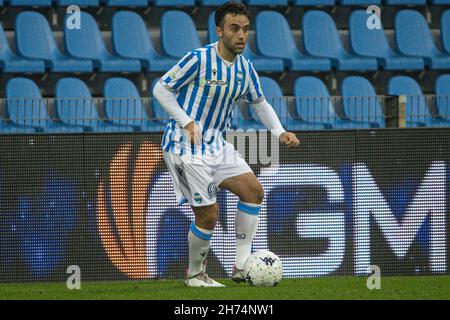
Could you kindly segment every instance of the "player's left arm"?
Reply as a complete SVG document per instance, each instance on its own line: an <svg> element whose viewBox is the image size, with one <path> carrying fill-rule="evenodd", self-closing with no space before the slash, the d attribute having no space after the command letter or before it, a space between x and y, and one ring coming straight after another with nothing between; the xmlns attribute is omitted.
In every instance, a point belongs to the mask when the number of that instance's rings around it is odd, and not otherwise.
<svg viewBox="0 0 450 320"><path fill-rule="evenodd" d="M289 148L297 146L301 143L294 133L286 131L283 127L278 117L273 108L267 101L264 97L260 97L260 102L250 104L250 106L254 111L257 115L260 120L267 129L271 130L272 134L273 134L279 138L280 142L288 146Z"/></svg>

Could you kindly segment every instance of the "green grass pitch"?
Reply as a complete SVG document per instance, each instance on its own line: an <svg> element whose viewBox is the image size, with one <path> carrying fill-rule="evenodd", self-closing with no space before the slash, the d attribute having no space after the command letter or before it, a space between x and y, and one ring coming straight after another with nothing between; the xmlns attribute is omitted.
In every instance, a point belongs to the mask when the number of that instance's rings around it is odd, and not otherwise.
<svg viewBox="0 0 450 320"><path fill-rule="evenodd" d="M64 283L0 284L0 299L139 299L193 300L202 299L220 300L265 299L281 299L286 300L309 299L441 299L450 300L450 276L383 276L381 280L381 289L369 290L366 285L367 278L361 277L329 277L306 279L283 279L276 288L261 288L251 287L245 284L238 285L228 280L218 280L227 286L223 288L186 288L182 280L159 280L112 282L82 282L80 290L69 290Z"/></svg>

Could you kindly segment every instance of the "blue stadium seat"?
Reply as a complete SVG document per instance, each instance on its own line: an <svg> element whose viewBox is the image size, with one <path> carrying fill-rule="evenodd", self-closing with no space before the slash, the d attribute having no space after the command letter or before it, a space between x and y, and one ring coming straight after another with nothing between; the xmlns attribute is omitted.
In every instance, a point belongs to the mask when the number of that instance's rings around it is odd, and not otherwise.
<svg viewBox="0 0 450 320"><path fill-rule="evenodd" d="M131 11L119 11L113 16L112 23L112 40L114 49L120 57L139 59L141 62L143 68L152 71L161 72L165 72L178 62L178 59L160 55L154 48L148 31L144 21L139 14Z"/></svg>
<svg viewBox="0 0 450 320"><path fill-rule="evenodd" d="M401 53L406 55L419 56L425 60L425 64L431 69L442 69L446 70L450 69L450 54L444 54L437 49L435 45L427 23L421 13L413 10L403 10L398 12L395 18L395 34L398 48Z"/></svg>
<svg viewBox="0 0 450 320"><path fill-rule="evenodd" d="M360 76L349 76L342 81L341 91L343 102L343 106L346 117L353 122L359 122L363 127L380 128L385 128L385 121L382 107L374 89L370 82L366 79Z"/></svg>
<svg viewBox="0 0 450 320"><path fill-rule="evenodd" d="M381 29L367 29L366 22L369 16L365 10L357 10L352 12L349 21L349 42L351 50L357 55L364 56L374 57L378 59L380 65L386 70L420 70L424 69L424 64L422 59L417 57L409 57L397 54L390 47L383 28Z"/></svg>
<svg viewBox="0 0 450 320"><path fill-rule="evenodd" d="M106 48L97 23L91 15L81 10L80 17L81 29L68 29L67 24L64 22L64 43L67 52L74 57L92 60L94 67L98 69L102 72L141 72L141 66L139 61L134 59L125 59L111 54Z"/></svg>
<svg viewBox="0 0 450 320"><path fill-rule="evenodd" d="M44 16L37 12L26 11L19 13L15 21L16 39L16 44L18 52L24 57L32 59L40 59L44 60L47 68L51 69L52 72L92 72L92 65L91 61L71 58L63 55L57 47L57 46L48 22Z"/></svg>
<svg viewBox="0 0 450 320"><path fill-rule="evenodd" d="M436 99L437 114L442 118L450 121L450 74L442 75L437 78L435 86L435 92L437 96Z"/></svg>
<svg viewBox="0 0 450 320"><path fill-rule="evenodd" d="M276 58L269 58L259 55L255 54L250 48L248 42L242 54L242 55L250 60L253 64L258 73L260 71L266 72L277 71L282 72L284 69L284 64L282 59ZM210 44L219 40L216 33L215 18L215 12L213 12L209 15L208 22L208 40Z"/></svg>
<svg viewBox="0 0 450 320"><path fill-rule="evenodd" d="M13 7L16 6L28 6L50 7L52 4L52 0L9 0L9 5Z"/></svg>
<svg viewBox="0 0 450 320"><path fill-rule="evenodd" d="M169 56L180 58L184 56L187 52L201 47L200 39L197 32L196 27L191 17L185 12L172 10L164 13L161 19L161 41L163 49ZM183 33L179 31L183 29Z"/></svg>
<svg viewBox="0 0 450 320"><path fill-rule="evenodd" d="M80 126L85 131L91 131L93 126L95 128L99 117L93 100L90 91L83 81L76 78L64 78L57 81L55 92L56 111L58 117L63 123L73 125Z"/></svg>
<svg viewBox="0 0 450 320"><path fill-rule="evenodd" d="M145 127L147 121L146 116L140 95L135 85L130 80L123 78L114 77L107 80L104 85L104 106L105 118L112 122L114 124L119 125L126 131L140 131L142 124Z"/></svg>
<svg viewBox="0 0 450 320"><path fill-rule="evenodd" d="M332 98L331 98L327 89L323 82L318 78L311 76L305 76L297 79L294 85L294 90L295 108L294 125L293 129L305 130L318 129L347 128L356 127L357 124L342 120L336 113Z"/></svg>
<svg viewBox="0 0 450 320"><path fill-rule="evenodd" d="M148 0L105 0L105 2L106 6L111 7L144 7L148 6Z"/></svg>
<svg viewBox="0 0 450 320"><path fill-rule="evenodd" d="M430 109L427 104L425 97L418 83L412 78L405 76L395 76L389 80L387 90L388 95L398 96L403 95L407 96L406 105L406 127L419 127L442 126L446 126L450 125L450 120L445 120L438 117L433 119L431 116Z"/></svg>
<svg viewBox="0 0 450 320"><path fill-rule="evenodd" d="M90 7L99 7L100 5L100 0L57 0L57 5L60 6L64 6L77 5L83 7L83 6Z"/></svg>
<svg viewBox="0 0 450 320"><path fill-rule="evenodd" d="M314 10L305 13L302 20L302 27L305 51L314 56L331 59L333 65L339 70L345 71L358 70L377 70L378 66L377 59L358 56L350 54L344 49L335 24L330 15L325 12Z"/></svg>
<svg viewBox="0 0 450 320"><path fill-rule="evenodd" d="M335 5L335 0L296 0L292 3L296 6L331 6Z"/></svg>
<svg viewBox="0 0 450 320"><path fill-rule="evenodd" d="M288 0L246 0L246 4L249 6L287 6L288 4Z"/></svg>
<svg viewBox="0 0 450 320"><path fill-rule="evenodd" d="M381 5L381 0L341 0L339 1L341 5L348 6L358 5L359 6L363 5L367 6L372 5Z"/></svg>
<svg viewBox="0 0 450 320"><path fill-rule="evenodd" d="M59 118L63 123L81 127L84 131L105 132L117 132L124 131L123 126L115 125L110 122L101 120L98 113L95 101L94 101L88 88L84 82L76 78L63 78L58 81L56 85L55 95L56 101L56 110Z"/></svg>
<svg viewBox="0 0 450 320"><path fill-rule="evenodd" d="M45 65L43 61L39 60L24 59L15 55L11 50L8 43L4 30L0 23L0 70L5 73L21 73L25 72L32 73L45 73Z"/></svg>
<svg viewBox="0 0 450 320"><path fill-rule="evenodd" d="M397 6L414 5L426 5L426 0L386 0L386 5L393 6Z"/></svg>
<svg viewBox="0 0 450 320"><path fill-rule="evenodd" d="M83 129L77 126L67 125L61 122L54 121L49 117L56 118L56 114L54 110L49 110L50 113L47 113L47 107L46 102L42 97L38 87L32 80L25 78L14 78L9 80L6 86L6 113L10 118L11 122L18 127L18 130L23 129L26 131L33 127L36 132L56 133L61 132L83 132Z"/></svg>
<svg viewBox="0 0 450 320"><path fill-rule="evenodd" d="M153 0L154 7L155 6L177 7L188 6L195 6L195 0Z"/></svg>
<svg viewBox="0 0 450 320"><path fill-rule="evenodd" d="M326 71L331 69L331 65L328 59L319 58L303 55L297 48L286 18L278 12L272 11L263 11L256 16L256 44L259 51L264 56L283 59L291 71Z"/></svg>
<svg viewBox="0 0 450 320"><path fill-rule="evenodd" d="M260 84L264 95L267 101L271 104L283 125L285 127L292 127L293 121L292 117L288 111L286 100L282 93L281 89L276 81L268 77L260 77ZM262 124L250 105L244 102L240 107L240 113L238 120L233 119L233 123L237 124L237 128L251 128L256 130L261 129L266 129L266 127Z"/></svg>
<svg viewBox="0 0 450 320"><path fill-rule="evenodd" d="M450 5L450 0L432 0L432 3L435 5Z"/></svg>
<svg viewBox="0 0 450 320"><path fill-rule="evenodd" d="M441 17L441 38L443 49L448 53L450 53L450 10L445 10ZM450 4L450 0L449 1L448 3Z"/></svg>

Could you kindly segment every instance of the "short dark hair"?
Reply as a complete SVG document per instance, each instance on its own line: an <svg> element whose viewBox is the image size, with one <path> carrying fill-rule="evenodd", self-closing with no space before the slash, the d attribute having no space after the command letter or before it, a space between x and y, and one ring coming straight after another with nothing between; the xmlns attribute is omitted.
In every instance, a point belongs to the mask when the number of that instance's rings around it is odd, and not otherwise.
<svg viewBox="0 0 450 320"><path fill-rule="evenodd" d="M250 14L245 5L241 3L237 3L232 1L225 3L216 9L215 14L215 23L217 27L221 27L223 22L224 17L229 13L233 15L243 15L247 16L250 21Z"/></svg>

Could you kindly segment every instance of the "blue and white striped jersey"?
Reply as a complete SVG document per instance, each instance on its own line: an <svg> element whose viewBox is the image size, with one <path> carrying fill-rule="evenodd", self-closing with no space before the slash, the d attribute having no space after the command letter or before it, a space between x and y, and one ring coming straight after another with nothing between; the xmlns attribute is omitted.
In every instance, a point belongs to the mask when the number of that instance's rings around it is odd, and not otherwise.
<svg viewBox="0 0 450 320"><path fill-rule="evenodd" d="M233 110L237 101L242 99L249 103L257 103L264 100L258 76L251 62L241 55L237 55L234 63L226 61L220 57L217 46L219 42L215 42L204 47L189 52L172 68L161 78L160 83L175 94L178 103L188 115L192 119L202 128L203 135L202 146L196 146L187 142L182 128L173 118L169 120L164 133L161 146L163 150L176 153L180 155L188 153L213 155L225 145L223 134L230 126Z"/></svg>

